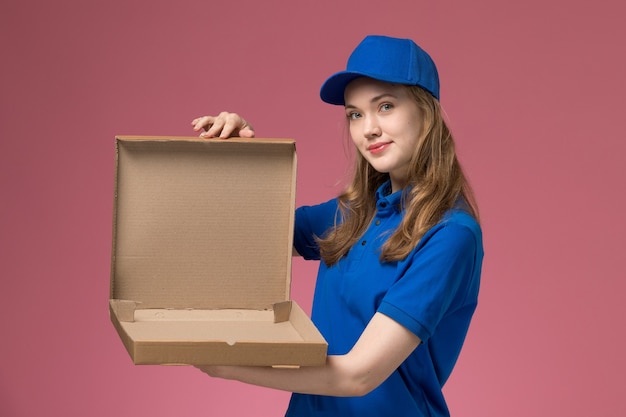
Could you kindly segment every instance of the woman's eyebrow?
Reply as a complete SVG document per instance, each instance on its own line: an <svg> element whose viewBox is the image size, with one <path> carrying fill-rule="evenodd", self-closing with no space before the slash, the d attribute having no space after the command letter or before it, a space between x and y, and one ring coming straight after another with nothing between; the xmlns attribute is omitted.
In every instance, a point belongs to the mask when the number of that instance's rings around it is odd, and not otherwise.
<svg viewBox="0 0 626 417"><path fill-rule="evenodd" d="M396 99L398 98L394 95L390 93L384 93L374 97L370 100L370 103L373 103L385 98L388 97ZM351 104L347 103L343 106L347 109L353 109L357 108L357 107Z"/></svg>

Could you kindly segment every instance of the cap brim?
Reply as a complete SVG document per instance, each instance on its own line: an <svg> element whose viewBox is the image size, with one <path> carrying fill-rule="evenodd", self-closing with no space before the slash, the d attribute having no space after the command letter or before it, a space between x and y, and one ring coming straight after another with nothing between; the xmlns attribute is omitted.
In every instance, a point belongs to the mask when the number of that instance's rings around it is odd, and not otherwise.
<svg viewBox="0 0 626 417"><path fill-rule="evenodd" d="M334 74L325 81L320 90L320 97L324 102L335 105L345 105L344 94L346 86L352 81L357 78L365 76L364 74L358 72L348 71L344 71Z"/></svg>

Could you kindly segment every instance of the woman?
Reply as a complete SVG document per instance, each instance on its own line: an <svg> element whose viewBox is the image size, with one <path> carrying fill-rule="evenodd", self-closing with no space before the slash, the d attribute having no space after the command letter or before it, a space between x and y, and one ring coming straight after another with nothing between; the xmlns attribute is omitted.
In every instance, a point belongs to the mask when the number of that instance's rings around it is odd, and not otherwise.
<svg viewBox="0 0 626 417"><path fill-rule="evenodd" d="M314 297L312 319L329 343L329 355L325 366L282 369L255 367L205 367L200 369L210 375L293 392L287 416L449 416L442 389L458 357L477 302L483 251L477 211L471 190L457 159L452 137L443 119L439 101L439 81L435 65L427 53L410 40L368 35L349 57L347 69L330 77L321 87L321 99L329 103L344 106L351 136L357 151L353 181L337 199L315 206L297 209L294 242L295 251L307 259L321 259ZM195 119L191 125L205 137L254 136L254 130L240 115L222 112L218 117L207 116Z"/></svg>

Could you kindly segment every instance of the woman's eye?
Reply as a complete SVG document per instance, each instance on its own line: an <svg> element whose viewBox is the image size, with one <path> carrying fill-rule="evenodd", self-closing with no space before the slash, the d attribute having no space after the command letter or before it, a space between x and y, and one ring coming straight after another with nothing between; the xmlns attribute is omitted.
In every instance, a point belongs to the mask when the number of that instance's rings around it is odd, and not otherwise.
<svg viewBox="0 0 626 417"><path fill-rule="evenodd" d="M394 107L389 103L385 103L381 105L380 108L381 111L388 111L392 109Z"/></svg>
<svg viewBox="0 0 626 417"><path fill-rule="evenodd" d="M352 112L348 114L348 119L353 120L357 119L361 116L360 114L355 112Z"/></svg>

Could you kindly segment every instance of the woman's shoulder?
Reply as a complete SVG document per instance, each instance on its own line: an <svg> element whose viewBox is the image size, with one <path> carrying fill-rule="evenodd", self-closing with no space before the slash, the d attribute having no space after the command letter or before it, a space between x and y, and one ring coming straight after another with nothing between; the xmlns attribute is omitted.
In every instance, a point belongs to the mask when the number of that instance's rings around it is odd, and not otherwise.
<svg viewBox="0 0 626 417"><path fill-rule="evenodd" d="M476 232L481 232L481 228L479 223L477 219L468 211L461 206L455 207L447 211L442 218L440 223L442 226L457 225L467 227L471 229Z"/></svg>
<svg viewBox="0 0 626 417"><path fill-rule="evenodd" d="M475 217L467 211L461 208L453 208L446 212L441 221L430 229L422 238L418 247L425 246L428 242L440 245L449 246L449 250L467 250L471 248L477 249L481 252L483 246L481 226Z"/></svg>

